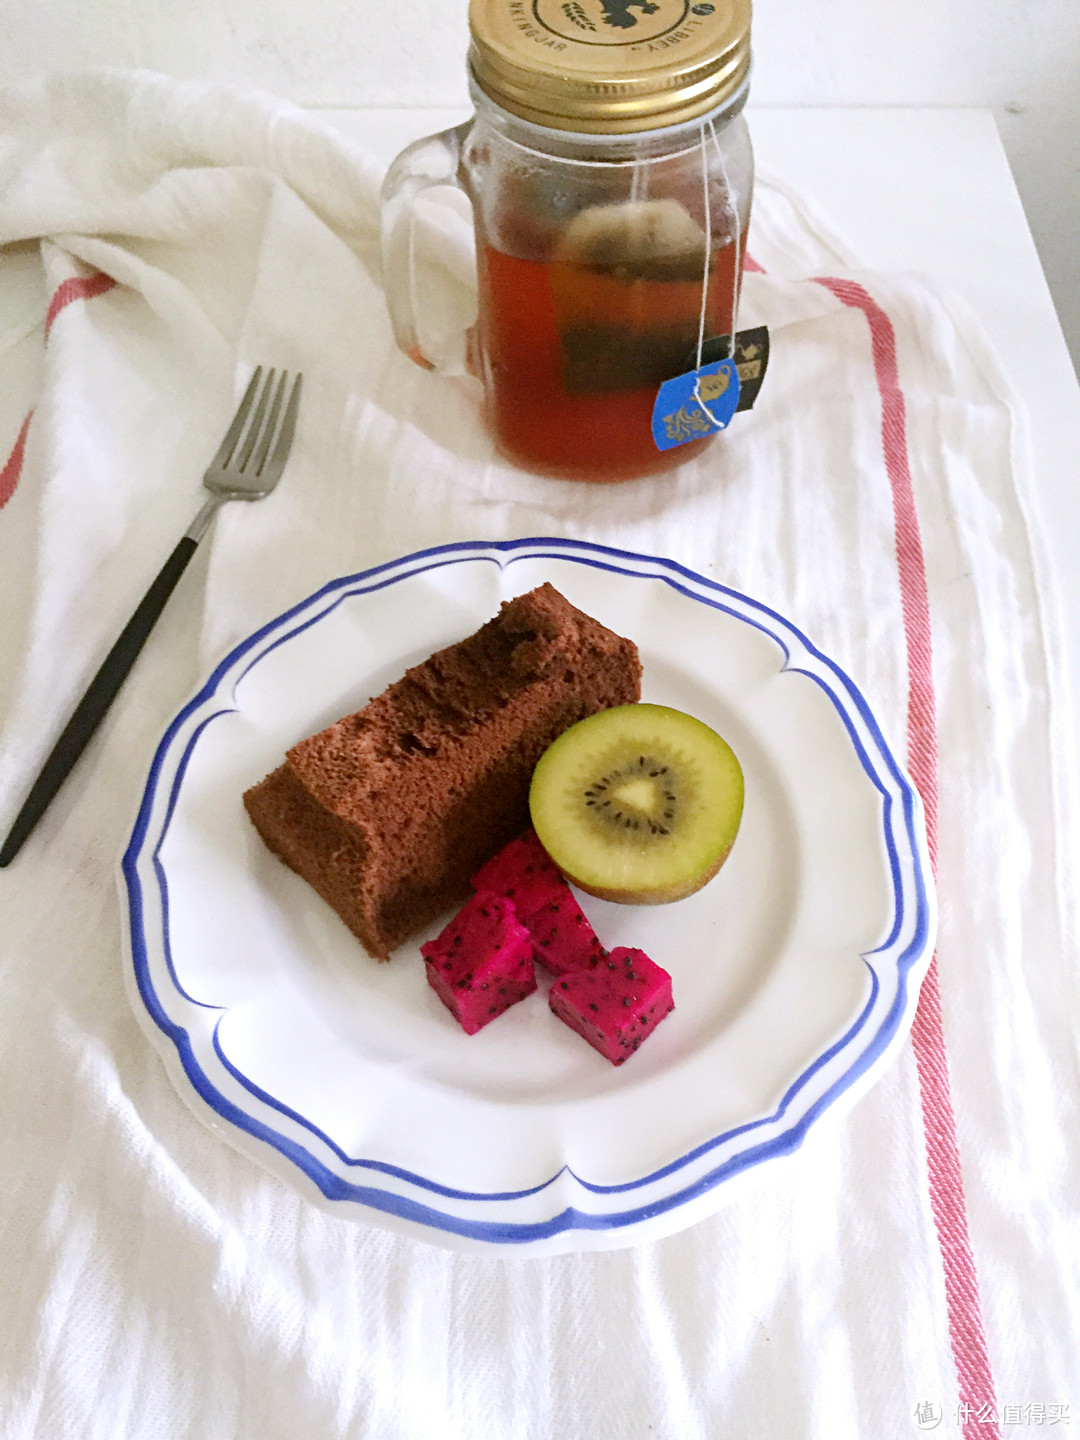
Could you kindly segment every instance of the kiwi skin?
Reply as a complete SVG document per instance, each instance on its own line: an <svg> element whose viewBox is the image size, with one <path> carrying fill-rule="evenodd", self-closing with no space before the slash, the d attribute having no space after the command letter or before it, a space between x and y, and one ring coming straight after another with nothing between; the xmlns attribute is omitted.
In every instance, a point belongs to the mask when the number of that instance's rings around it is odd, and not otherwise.
<svg viewBox="0 0 1080 1440"><path fill-rule="evenodd" d="M636 891L624 889L615 890L592 886L561 867L557 865L564 877L582 891L603 900L630 905L658 905L670 903L687 897L702 888L716 875L730 854L733 840L710 867L682 885L674 885L663 890Z"/></svg>
<svg viewBox="0 0 1080 1440"><path fill-rule="evenodd" d="M600 713L579 723L557 740L537 765L529 797L534 827L551 858L565 878L587 894L616 903L639 905L669 904L693 894L714 878L729 856L741 822L744 786L741 766L727 743L712 729L694 717L668 707L639 703ZM579 873L563 839L544 820L543 791L552 794L552 785L561 783L565 775L565 756L575 732L605 732L622 715L636 728L635 715L640 715L647 728L655 715L665 723L675 720L683 734L676 730L671 739L683 739L687 728L701 736L695 758L706 765L705 781L710 798L728 815L728 834L720 833L715 839L725 842L715 854L706 857L701 868L674 875L666 886L653 879L636 889L630 875L624 875L618 887L603 885L601 876ZM635 750L639 739L647 754L648 740L639 734L626 736ZM556 752L563 752L557 762Z"/></svg>

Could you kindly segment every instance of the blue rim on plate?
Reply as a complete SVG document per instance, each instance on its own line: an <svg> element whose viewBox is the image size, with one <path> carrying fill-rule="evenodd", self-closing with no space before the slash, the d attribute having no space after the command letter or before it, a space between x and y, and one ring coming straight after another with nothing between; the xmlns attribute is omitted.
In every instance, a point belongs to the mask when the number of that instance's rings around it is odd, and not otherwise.
<svg viewBox="0 0 1080 1440"><path fill-rule="evenodd" d="M234 647L171 724L156 750L120 873L126 901L133 1001L140 1019L164 1055L180 1091L204 1118L277 1174L307 1181L303 1188L338 1212L387 1223L440 1242L514 1253L533 1253L621 1244L672 1231L718 1205L720 1188L736 1175L796 1149L819 1117L842 1098L853 1099L879 1073L908 1030L933 942L935 912L920 801L858 688L842 670L776 611L669 560L567 539L535 538L502 542L461 542L428 549L329 583ZM217 1034L226 1011L188 994L173 963L170 939L169 877L161 856L192 756L209 725L233 710L238 682L277 648L325 619L343 602L447 566L486 561L504 570L523 560L568 562L632 579L660 581L686 598L756 628L781 648L784 669L814 679L840 719L861 769L880 798L880 824L891 890L892 922L884 942L861 957L870 978L867 999L849 1027L794 1075L771 1113L719 1131L674 1159L628 1181L604 1185L563 1165L539 1184L495 1190L457 1188L377 1156L349 1155L315 1123L253 1081L226 1054ZM217 1071L192 1040L193 1030L209 1031Z"/></svg>

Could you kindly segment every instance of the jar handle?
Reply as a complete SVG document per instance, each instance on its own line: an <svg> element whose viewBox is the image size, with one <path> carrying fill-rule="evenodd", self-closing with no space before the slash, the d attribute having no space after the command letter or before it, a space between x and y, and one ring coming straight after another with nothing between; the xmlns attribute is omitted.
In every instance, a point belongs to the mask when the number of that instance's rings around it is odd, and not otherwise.
<svg viewBox="0 0 1080 1440"><path fill-rule="evenodd" d="M470 119L461 125L416 141L399 154L388 169L381 190L381 261L384 292L396 343L403 353L424 369L431 370L438 368L422 351L416 312L416 252L413 204L421 193L429 188L450 186L468 194L457 175L462 147L472 123Z"/></svg>

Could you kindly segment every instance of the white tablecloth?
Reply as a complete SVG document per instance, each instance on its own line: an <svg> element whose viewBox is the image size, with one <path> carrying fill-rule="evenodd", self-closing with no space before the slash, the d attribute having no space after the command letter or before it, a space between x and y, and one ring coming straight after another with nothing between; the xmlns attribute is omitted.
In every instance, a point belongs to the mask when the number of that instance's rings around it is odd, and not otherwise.
<svg viewBox="0 0 1080 1440"><path fill-rule="evenodd" d="M516 472L492 454L473 381L424 375L394 352L374 266L378 169L319 122L272 98L144 75L85 73L0 92L0 467L0 826L5 828L71 705L199 503L199 478L255 362L303 369L306 395L287 477L270 501L222 513L100 734L19 859L0 876L1 1166L0 1404L6 1438L117 1437L605 1440L614 1435L876 1440L930 1427L970 1437L1080 1421L1078 1058L1074 814L1049 593L1031 520L1024 422L993 352L957 304L905 279L858 273L828 229L778 184L759 185L741 322L769 322L775 351L761 400L708 453L665 478L595 489ZM887 1074L847 1116L826 1117L792 1159L763 1168L716 1215L675 1236L624 1251L533 1259L460 1255L323 1212L204 1130L177 1096L125 1000L117 865L157 738L206 669L242 636L330 578L445 540L568 534L673 558L786 614L857 680L924 794L940 871L940 948L909 1042Z"/></svg>

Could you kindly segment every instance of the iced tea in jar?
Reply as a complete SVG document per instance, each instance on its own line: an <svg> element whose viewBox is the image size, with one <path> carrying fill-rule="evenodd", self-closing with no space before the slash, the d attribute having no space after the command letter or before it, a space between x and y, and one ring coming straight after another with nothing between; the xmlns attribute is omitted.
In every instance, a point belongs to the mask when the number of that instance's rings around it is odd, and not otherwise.
<svg viewBox="0 0 1080 1440"><path fill-rule="evenodd" d="M469 69L476 114L465 125L413 145L392 165L384 189L384 277L398 344L420 362L408 275L407 211L412 198L425 186L457 183L471 200L477 252L478 310L471 346L472 366L483 382L488 420L500 452L523 468L568 478L599 481L623 480L676 465L710 441L708 437L662 452L652 438L652 412L660 384L695 367L705 340L734 334L753 180L752 150L742 113L748 86L750 0L471 0Z"/></svg>

